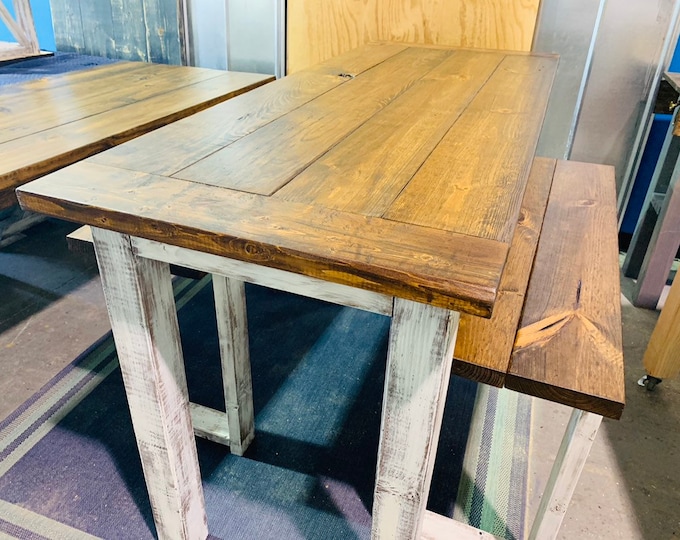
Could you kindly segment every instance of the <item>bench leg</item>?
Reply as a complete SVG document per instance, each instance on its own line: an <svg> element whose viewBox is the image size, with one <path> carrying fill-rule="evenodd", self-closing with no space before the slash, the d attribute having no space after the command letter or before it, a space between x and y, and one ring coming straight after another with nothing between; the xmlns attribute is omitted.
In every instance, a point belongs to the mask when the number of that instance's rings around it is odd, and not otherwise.
<svg viewBox="0 0 680 540"><path fill-rule="evenodd" d="M93 228L93 238L105 296L143 470L158 534L161 539L206 539L208 532L195 441L190 417L188 395L171 280L168 264L138 257L132 250L130 236Z"/></svg>
<svg viewBox="0 0 680 540"><path fill-rule="evenodd" d="M235 279L213 274L213 282L219 339L222 361L222 371L229 435L229 446L233 454L242 456L254 436L254 416L247 322L245 288L243 282Z"/></svg>
<svg viewBox="0 0 680 540"><path fill-rule="evenodd" d="M402 540L419 538L430 484L449 379L459 318L458 313L422 304L395 298L389 343L373 510L372 539Z"/></svg>
<svg viewBox="0 0 680 540"><path fill-rule="evenodd" d="M633 304L638 307L655 309L667 280L672 264L680 243L680 185L670 185L659 216L637 280ZM680 173L680 167L674 171L674 178Z"/></svg>
<svg viewBox="0 0 680 540"><path fill-rule="evenodd" d="M556 538L561 524L582 471L602 420L602 416L577 409L574 409L552 468L549 480L543 494L540 505L529 535L530 540L550 540Z"/></svg>

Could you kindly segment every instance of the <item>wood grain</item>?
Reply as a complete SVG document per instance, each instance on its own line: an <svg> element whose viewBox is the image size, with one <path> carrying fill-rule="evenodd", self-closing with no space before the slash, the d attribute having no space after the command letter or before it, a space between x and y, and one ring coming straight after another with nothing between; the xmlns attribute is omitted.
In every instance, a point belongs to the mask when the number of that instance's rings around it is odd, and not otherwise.
<svg viewBox="0 0 680 540"><path fill-rule="evenodd" d="M440 515L430 511L425 511L423 522L422 533L419 540L499 540L499 538L491 534L445 516Z"/></svg>
<svg viewBox="0 0 680 540"><path fill-rule="evenodd" d="M315 99L195 164L173 175L178 178L260 194L271 195L329 149L380 111L387 107L420 79L452 54L450 50L408 48L355 78Z"/></svg>
<svg viewBox="0 0 680 540"><path fill-rule="evenodd" d="M95 162L129 169L132 163L135 170L169 176L262 127L319 96L349 81L343 74L359 75L365 71L404 50L405 46L393 44L376 44L329 61L315 67L278 80L246 93L238 98L218 105L206 111L162 128L158 131L97 156Z"/></svg>
<svg viewBox="0 0 680 540"><path fill-rule="evenodd" d="M651 335L643 360L644 367L649 375L660 379L675 378L680 371L680 279L675 278L658 320Z"/></svg>
<svg viewBox="0 0 680 540"><path fill-rule="evenodd" d="M507 246L501 243L430 229L259 196L168 178L81 162L18 189L20 201L25 209L159 241L378 292L488 317L495 300L498 281L506 260Z"/></svg>
<svg viewBox="0 0 680 540"><path fill-rule="evenodd" d="M172 272L173 264L177 267L206 271L215 274L231 277L235 279L337 304L351 307L388 316L392 316L393 298L374 292L347 286L255 264L229 259L215 255L161 243L141 238L134 237L132 241L134 248L141 256L170 263ZM89 229L89 225L77 230Z"/></svg>
<svg viewBox="0 0 680 540"><path fill-rule="evenodd" d="M243 281L218 275L212 275L222 371L222 378L226 412L229 429L229 444L231 452L242 457L254 437L254 412L247 321L245 287Z"/></svg>
<svg viewBox="0 0 680 540"><path fill-rule="evenodd" d="M76 121L91 116L166 94L178 88L194 85L223 76L224 72L199 68L187 70L173 66L133 63L126 63L126 71L101 69L97 79L44 90L32 90L4 99L0 113L1 128L0 135L0 143Z"/></svg>
<svg viewBox="0 0 680 540"><path fill-rule="evenodd" d="M508 388L613 418L620 418L624 404L624 391L615 185L613 169L605 166L560 161L557 165L533 271L530 280L524 309L506 382Z"/></svg>
<svg viewBox="0 0 680 540"><path fill-rule="evenodd" d="M0 0L0 24L2 24L9 30L16 42L0 42L0 61L6 61L32 57L41 55L41 53L36 32L31 8L29 0L13 0L13 4L14 17L5 5L4 0Z"/></svg>
<svg viewBox="0 0 680 540"><path fill-rule="evenodd" d="M553 179L556 164L555 160L544 158L536 158L532 167L518 222L509 252L506 267L501 280L493 315L489 320L462 314L454 356L453 373L469 379L499 387L503 386L508 368L527 288L542 227L545 210Z"/></svg>
<svg viewBox="0 0 680 540"><path fill-rule="evenodd" d="M8 100L3 99L3 123L0 132L0 151L3 157L0 163L0 210L15 203L13 191L17 186L98 152L247 91L268 82L272 77L255 74L214 72L210 70L199 70L198 82L192 82L192 75L180 76L183 71L190 72L194 69L163 66L147 66L141 70L135 66L122 73L119 67L113 70L109 83L119 83L121 79L130 83L117 93L118 100L108 101L106 94L91 98L87 91L80 92L82 83L88 90L106 87L88 78L78 77L73 85L65 84L40 90L33 96L34 90L10 96ZM78 97L72 99L68 96L78 96L93 107L87 112L72 103L77 103ZM35 111L29 115L29 121L20 113L31 102ZM107 70L99 70L102 79L106 79ZM147 94L146 87L153 89ZM41 110L45 118L40 117Z"/></svg>
<svg viewBox="0 0 680 540"><path fill-rule="evenodd" d="M208 532L195 441L190 417L188 395L177 318L169 269L167 263L137 258L133 255L128 236L93 228L95 248L108 310L143 470L159 538L205 538Z"/></svg>
<svg viewBox="0 0 680 540"><path fill-rule="evenodd" d="M381 216L402 190L496 68L504 57L502 53L481 55L471 51L457 51L423 77L397 100L374 116L371 122L365 124L313 163L274 195L288 200L319 204L330 208L370 215Z"/></svg>
<svg viewBox="0 0 680 540"><path fill-rule="evenodd" d="M419 0L408 2L393 0L368 0L361 2L350 0L288 0L287 5L287 70L292 73L372 41L381 40L466 47L530 51L539 3L539 0L489 0L482 2L467 0L450 0L443 2L432 0Z"/></svg>
<svg viewBox="0 0 680 540"><path fill-rule="evenodd" d="M373 507L371 539L382 540L394 539L415 540L419 538L430 485L448 387L452 357L460 314L396 298L389 340Z"/></svg>
<svg viewBox="0 0 680 540"><path fill-rule="evenodd" d="M56 45L59 51L69 51L84 54L101 54L106 53L106 57L166 64L180 64L182 59L178 4L177 0L51 0L51 6Z"/></svg>
<svg viewBox="0 0 680 540"><path fill-rule="evenodd" d="M556 57L507 56L410 182L383 216L388 219L458 232L464 234L493 239L509 243L513 233L535 149L535 142L540 131L556 64ZM479 201L485 201L484 208L480 207Z"/></svg>
<svg viewBox="0 0 680 540"><path fill-rule="evenodd" d="M116 62L109 64L103 64L80 70L51 75L46 77L29 80L16 84L9 84L0 86L0 96L14 96L18 94L24 94L28 92L34 93L45 90L54 89L67 85L91 83L103 76L108 77L114 74L124 72L129 72L134 69L146 69L144 63Z"/></svg>
<svg viewBox="0 0 680 540"><path fill-rule="evenodd" d="M565 515L581 474L602 421L602 416L573 408L572 414L553 465L551 473L530 531L528 540L555 540L558 536L559 529Z"/></svg>

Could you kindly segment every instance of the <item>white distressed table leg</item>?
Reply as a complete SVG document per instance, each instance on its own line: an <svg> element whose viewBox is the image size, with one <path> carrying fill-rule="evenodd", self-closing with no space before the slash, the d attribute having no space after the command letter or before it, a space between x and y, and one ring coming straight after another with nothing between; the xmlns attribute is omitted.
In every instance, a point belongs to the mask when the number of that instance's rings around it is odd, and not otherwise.
<svg viewBox="0 0 680 540"><path fill-rule="evenodd" d="M246 309L245 287L242 281L213 274L213 279L218 331L222 361L222 372L231 452L241 457L254 437L254 417Z"/></svg>
<svg viewBox="0 0 680 540"><path fill-rule="evenodd" d="M103 286L137 442L158 534L161 539L206 539L208 532L195 441L190 418L186 381L170 274L168 264L138 257L132 252L129 236L93 228L93 237Z"/></svg>
<svg viewBox="0 0 680 540"><path fill-rule="evenodd" d="M573 409L571 417L554 463L535 518L530 533L529 538L533 540L550 540L556 538L562 522L602 420L602 416L577 409Z"/></svg>
<svg viewBox="0 0 680 540"><path fill-rule="evenodd" d="M380 440L374 497L372 539L409 540L419 538L430 485L448 385L459 318L458 313L422 304L395 298L389 343Z"/></svg>

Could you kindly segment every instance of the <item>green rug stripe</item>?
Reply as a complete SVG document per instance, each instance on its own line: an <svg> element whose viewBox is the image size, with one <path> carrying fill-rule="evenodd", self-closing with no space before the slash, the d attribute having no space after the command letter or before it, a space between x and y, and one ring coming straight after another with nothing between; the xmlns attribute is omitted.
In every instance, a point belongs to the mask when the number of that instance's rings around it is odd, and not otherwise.
<svg viewBox="0 0 680 540"><path fill-rule="evenodd" d="M477 395L463 467L463 472L459 488L454 518L501 538L513 540L522 536L524 523L514 515L524 506L525 491L516 488L525 484L526 467L517 465L526 462L526 448L531 412L531 398L505 389L498 389L480 384ZM484 442L489 450L485 455L479 453Z"/></svg>

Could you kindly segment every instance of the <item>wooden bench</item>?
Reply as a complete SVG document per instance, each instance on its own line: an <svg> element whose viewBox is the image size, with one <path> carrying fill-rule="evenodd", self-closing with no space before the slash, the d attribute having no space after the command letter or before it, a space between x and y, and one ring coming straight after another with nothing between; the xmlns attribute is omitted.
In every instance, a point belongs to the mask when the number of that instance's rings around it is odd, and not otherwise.
<svg viewBox="0 0 680 540"><path fill-rule="evenodd" d="M555 538L603 415L618 420L624 407L624 391L614 169L605 166L538 158L534 162L507 263L511 269L501 282L493 316L489 319L462 314L454 356L453 372L486 384L506 388L575 407L567 429L531 533L531 538ZM485 538L478 530L447 518L427 512L422 538ZM220 417L208 410L191 406L196 435L229 444L229 433L209 426L220 426ZM86 226L71 236L71 240L91 242ZM527 289L526 297L519 292Z"/></svg>
<svg viewBox="0 0 680 540"><path fill-rule="evenodd" d="M603 416L619 419L625 403L624 390L615 186L613 168L604 166L536 158L507 262L512 270L501 283L496 307L491 320L462 315L453 370L476 380L574 407L529 537L541 540L555 538ZM486 538L478 530L428 512L421 538ZM524 304L520 320L513 309L518 301ZM526 298L516 293L529 280ZM517 330L514 341L506 337L513 324Z"/></svg>

